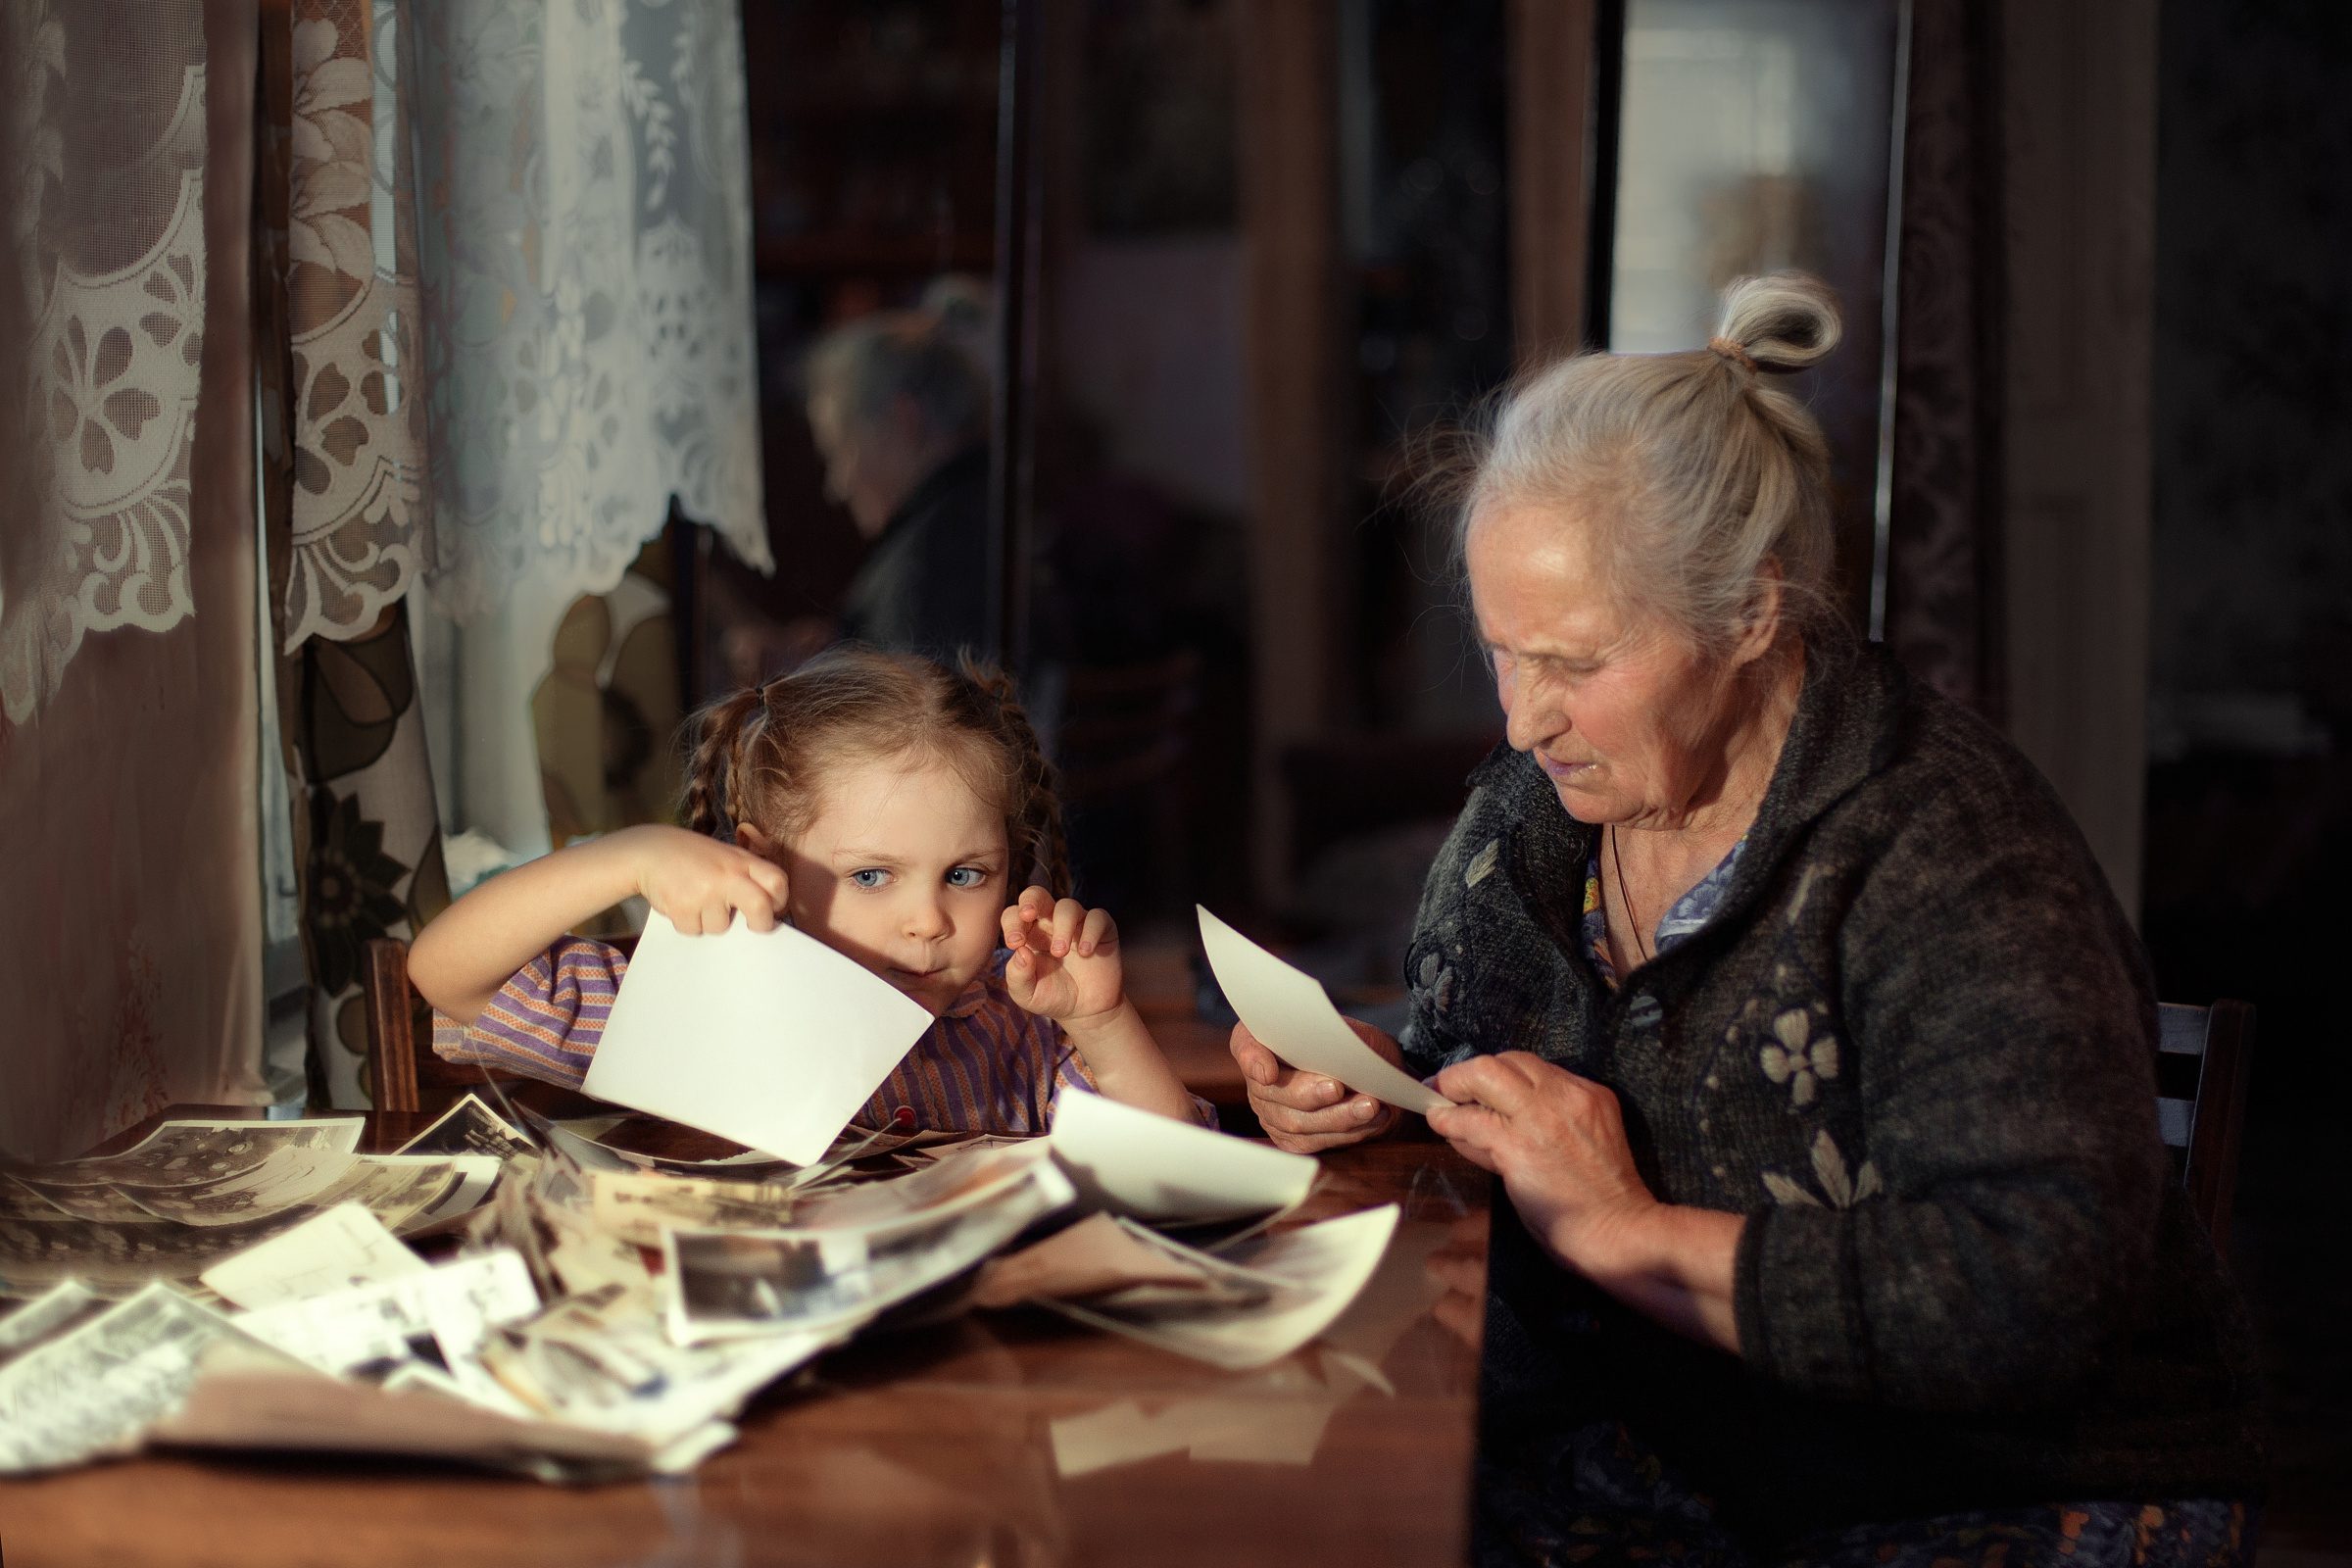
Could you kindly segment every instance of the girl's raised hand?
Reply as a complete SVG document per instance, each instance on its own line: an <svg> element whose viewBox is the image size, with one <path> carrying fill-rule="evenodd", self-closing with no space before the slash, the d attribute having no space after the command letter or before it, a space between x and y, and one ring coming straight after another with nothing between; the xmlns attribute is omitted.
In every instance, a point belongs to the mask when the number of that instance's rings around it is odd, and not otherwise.
<svg viewBox="0 0 2352 1568"><path fill-rule="evenodd" d="M1116 925L1106 909L1089 909L1071 898L1055 902L1046 889L1032 885L1002 914L1004 939L1012 954L1005 970L1008 989L1014 1001L1028 1011L1065 1023L1112 1011L1123 1003L1123 977Z"/></svg>
<svg viewBox="0 0 2352 1568"><path fill-rule="evenodd" d="M757 854L709 836L663 825L624 830L639 839L632 847L638 892L683 934L720 934L730 927L735 910L741 910L753 931L770 931L786 906L788 883L784 869Z"/></svg>

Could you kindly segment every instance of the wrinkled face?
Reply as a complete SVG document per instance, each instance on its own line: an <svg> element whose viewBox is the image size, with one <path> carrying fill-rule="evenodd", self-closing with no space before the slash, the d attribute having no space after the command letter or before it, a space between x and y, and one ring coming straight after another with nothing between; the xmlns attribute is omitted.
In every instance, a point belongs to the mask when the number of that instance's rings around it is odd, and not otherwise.
<svg viewBox="0 0 2352 1568"><path fill-rule="evenodd" d="M943 760L899 758L840 764L824 777L817 813L807 830L777 856L789 878L789 914L793 925L860 962L938 1015L984 970L1000 942L1009 858L1003 815Z"/></svg>
<svg viewBox="0 0 2352 1568"><path fill-rule="evenodd" d="M1478 629L1493 661L1511 746L1538 759L1570 814L1585 822L1670 827L1723 782L1729 737L1740 714L1731 664L1707 661L1682 637L1653 618L1630 616L1612 602L1596 561L1591 527L1554 507L1497 504L1474 519L1465 545Z"/></svg>

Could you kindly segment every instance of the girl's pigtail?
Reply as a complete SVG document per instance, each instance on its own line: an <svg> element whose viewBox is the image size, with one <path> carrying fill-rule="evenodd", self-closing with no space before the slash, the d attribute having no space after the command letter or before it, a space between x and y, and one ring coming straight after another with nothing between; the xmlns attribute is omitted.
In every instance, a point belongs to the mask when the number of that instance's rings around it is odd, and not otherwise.
<svg viewBox="0 0 2352 1568"><path fill-rule="evenodd" d="M733 812L741 803L733 800L729 783L739 776L738 761L744 735L754 715L764 709L765 687L750 687L703 709L696 714L691 731L696 738L690 752L681 803L682 823L693 832L725 837L733 826Z"/></svg>
<svg viewBox="0 0 2352 1568"><path fill-rule="evenodd" d="M1061 809L1057 795L1057 771L1046 755L1020 703L1012 679L1001 669L977 663L967 655L958 659L957 673L977 698L975 719L1011 764L1012 790L1005 807L1016 864L1010 868L1015 879L1023 875L1042 876L1049 893L1057 900L1071 895L1073 886ZM1023 868L1016 860L1025 853L1031 864Z"/></svg>

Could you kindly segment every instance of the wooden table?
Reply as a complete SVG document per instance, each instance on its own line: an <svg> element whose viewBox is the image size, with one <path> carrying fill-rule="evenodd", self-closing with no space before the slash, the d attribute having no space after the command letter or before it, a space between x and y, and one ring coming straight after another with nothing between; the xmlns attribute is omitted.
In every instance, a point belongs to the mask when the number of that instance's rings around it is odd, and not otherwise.
<svg viewBox="0 0 2352 1568"><path fill-rule="evenodd" d="M1459 1220L1475 1226L1487 1207L1488 1178L1440 1143L1390 1142L1335 1152L1303 1217L1320 1218L1396 1200L1405 1215L1380 1273L1326 1340L1261 1372L1231 1375L1030 1309L989 1314L839 1350L744 1412L741 1441L683 1479L566 1489L468 1470L380 1459L157 1454L0 1486L0 1557L12 1568L150 1564L186 1568L310 1564L521 1565L859 1564L1457 1564L1464 1558L1473 1439L1476 1355L1429 1315L1439 1294L1422 1261ZM1170 1450L1086 1472L1089 1433L1119 1426ZM371 1116L368 1149L392 1148L428 1117Z"/></svg>

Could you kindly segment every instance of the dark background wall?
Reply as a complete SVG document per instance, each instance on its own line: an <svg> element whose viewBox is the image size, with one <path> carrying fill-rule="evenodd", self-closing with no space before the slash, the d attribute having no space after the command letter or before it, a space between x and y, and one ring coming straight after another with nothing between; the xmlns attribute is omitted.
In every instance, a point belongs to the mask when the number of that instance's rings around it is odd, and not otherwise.
<svg viewBox="0 0 2352 1568"><path fill-rule="evenodd" d="M2352 1312L2352 1169L2342 1156L2345 1106L2352 1102L2352 1033L2344 998L2345 891L2352 881L2352 9L2336 0L2166 0L2162 12L2150 658L2151 699L2144 926L2168 1000L2242 996L2261 1009L2234 1265L2260 1319L2275 1425L2277 1490L2265 1550L2352 1548L2342 1504L2352 1486L2352 1361L2342 1329Z"/></svg>

